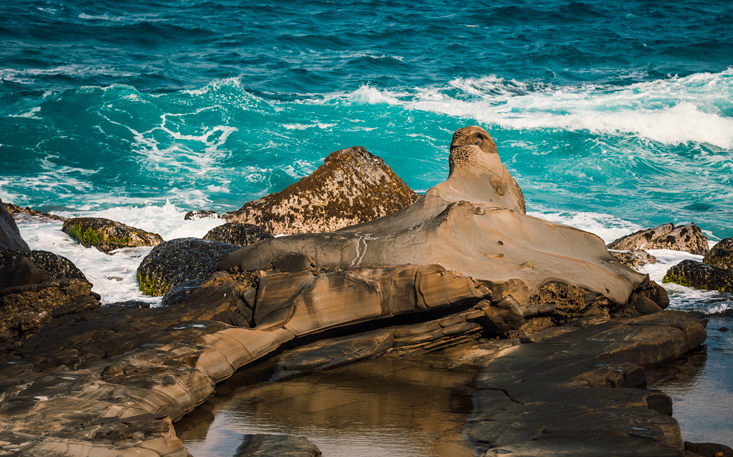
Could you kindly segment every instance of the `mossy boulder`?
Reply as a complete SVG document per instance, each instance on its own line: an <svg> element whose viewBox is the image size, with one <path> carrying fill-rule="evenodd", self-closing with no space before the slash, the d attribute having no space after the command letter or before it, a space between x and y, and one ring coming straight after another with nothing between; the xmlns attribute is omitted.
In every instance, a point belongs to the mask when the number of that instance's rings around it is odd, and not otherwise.
<svg viewBox="0 0 733 457"><path fill-rule="evenodd" d="M264 228L260 226L244 223L230 222L217 227L208 232L204 237L204 239L223 242L240 246L247 246L264 239L273 238L272 234Z"/></svg>
<svg viewBox="0 0 733 457"><path fill-rule="evenodd" d="M727 238L717 243L704 257L703 262L704 263L728 270L733 271L733 238Z"/></svg>
<svg viewBox="0 0 733 457"><path fill-rule="evenodd" d="M715 290L722 292L733 293L733 270L727 270L708 264L691 260L686 260L669 269L663 279L663 283L673 283L688 287L705 290Z"/></svg>
<svg viewBox="0 0 733 457"><path fill-rule="evenodd" d="M163 296L174 287L185 282L195 280L206 280L214 272L219 261L229 254L241 248L241 246L216 241L193 238L185 238L171 240L157 245L143 260L137 270L137 278L140 290L146 295L157 296Z"/></svg>
<svg viewBox="0 0 733 457"><path fill-rule="evenodd" d="M94 247L107 254L114 250L129 247L156 246L164 241L160 235L104 218L87 218L83 217L69 219L62 225L62 231L69 235L85 247Z"/></svg>

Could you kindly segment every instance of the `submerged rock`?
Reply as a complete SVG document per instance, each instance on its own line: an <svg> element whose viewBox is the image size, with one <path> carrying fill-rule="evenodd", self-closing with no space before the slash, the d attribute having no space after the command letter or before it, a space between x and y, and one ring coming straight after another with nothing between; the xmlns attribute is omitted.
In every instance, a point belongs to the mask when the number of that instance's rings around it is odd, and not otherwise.
<svg viewBox="0 0 733 457"><path fill-rule="evenodd" d="M663 279L663 283L673 283L688 287L705 290L716 290L720 292L724 292L733 293L733 270L728 270L704 263L691 260L685 260L680 263L670 268L665 275Z"/></svg>
<svg viewBox="0 0 733 457"><path fill-rule="evenodd" d="M379 218L409 206L420 196L414 192L378 157L373 155L362 147L352 147L331 153L320 167L311 174L281 191L247 203L238 210L222 216L230 221L261 225L274 234L285 234L327 232Z"/></svg>
<svg viewBox="0 0 733 457"><path fill-rule="evenodd" d="M54 222L65 221L66 218L43 212L26 207L25 208L9 203L5 203L6 208L16 221L21 222Z"/></svg>
<svg viewBox="0 0 733 457"><path fill-rule="evenodd" d="M242 443L235 452L234 457L320 457L322 454L319 449L304 436L287 435L257 434L252 435L246 435Z"/></svg>
<svg viewBox="0 0 733 457"><path fill-rule="evenodd" d="M639 249L627 251L609 251L620 263L629 267L637 271L646 264L655 264L658 260L646 251Z"/></svg>
<svg viewBox="0 0 733 457"><path fill-rule="evenodd" d="M11 214L7 211L5 206L0 199L0 249L22 250L26 251L30 249L26 242L21 237L20 232Z"/></svg>
<svg viewBox="0 0 733 457"><path fill-rule="evenodd" d="M733 238L727 238L719 242L707 253L703 259L703 263L705 263L720 268L733 271Z"/></svg>
<svg viewBox="0 0 733 457"><path fill-rule="evenodd" d="M236 222L230 222L217 227L208 232L204 237L204 239L222 242L242 246L246 246L255 243L264 239L273 238L272 234L262 227L256 225Z"/></svg>
<svg viewBox="0 0 733 457"><path fill-rule="evenodd" d="M157 296L165 295L169 290L175 286L191 280L206 280L215 271L217 263L227 255L237 250L240 246L220 242L195 238L184 238L164 242L156 246L142 261L137 271L137 278L140 290L146 295Z"/></svg>
<svg viewBox="0 0 733 457"><path fill-rule="evenodd" d="M84 218L69 219L63 224L62 231L69 235L85 247L94 247L107 254L116 249L130 247L155 246L164 241L159 234L152 233L111 220L102 218Z"/></svg>
<svg viewBox="0 0 733 457"><path fill-rule="evenodd" d="M658 249L668 249L688 252L699 255L705 255L709 249L707 237L703 234L702 230L693 223L676 227L671 222L655 228L639 231L616 240L608 245L608 249L619 250Z"/></svg>

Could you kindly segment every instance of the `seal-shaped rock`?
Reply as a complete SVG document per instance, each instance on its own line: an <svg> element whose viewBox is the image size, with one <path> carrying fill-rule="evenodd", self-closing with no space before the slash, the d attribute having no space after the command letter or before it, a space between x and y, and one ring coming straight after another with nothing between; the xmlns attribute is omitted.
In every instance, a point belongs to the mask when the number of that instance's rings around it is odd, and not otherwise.
<svg viewBox="0 0 733 457"><path fill-rule="evenodd" d="M364 147L352 147L331 153L320 167L310 175L281 191L247 203L235 212L223 214L223 218L233 221L261 225L274 234L316 233L333 231L348 226L379 218L409 206L419 198L385 163L382 159L371 154Z"/></svg>
<svg viewBox="0 0 733 457"><path fill-rule="evenodd" d="M94 247L107 254L116 249L130 247L155 246L164 241L160 235L104 218L87 218L83 217L68 219L61 229L85 247Z"/></svg>
<svg viewBox="0 0 733 457"><path fill-rule="evenodd" d="M684 251L699 255L704 255L709 251L708 240L700 228L692 222L688 225L683 225L675 227L671 222L655 228L639 231L616 240L607 245L608 249L619 250L654 249L664 249Z"/></svg>
<svg viewBox="0 0 733 457"><path fill-rule="evenodd" d="M204 237L204 239L222 242L242 246L247 246L264 239L273 238L272 234L262 227L257 225L233 222L229 222L220 226L216 227L208 232Z"/></svg>
<svg viewBox="0 0 733 457"><path fill-rule="evenodd" d="M27 244L22 238L19 230L11 214L6 209L1 199L0 202L0 249L25 250L31 250Z"/></svg>

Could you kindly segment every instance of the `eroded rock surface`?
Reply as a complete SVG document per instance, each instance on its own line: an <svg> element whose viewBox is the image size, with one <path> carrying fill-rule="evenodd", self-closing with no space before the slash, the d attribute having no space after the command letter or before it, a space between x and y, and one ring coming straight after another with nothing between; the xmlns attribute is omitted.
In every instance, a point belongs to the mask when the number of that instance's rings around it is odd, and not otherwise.
<svg viewBox="0 0 733 457"><path fill-rule="evenodd" d="M30 249L26 242L21 237L20 232L11 214L7 211L5 206L0 199L0 249L22 250L26 251Z"/></svg>
<svg viewBox="0 0 733 457"><path fill-rule="evenodd" d="M184 220L191 220L207 218L219 218L219 214L215 211L209 210L194 210L189 212L184 215Z"/></svg>
<svg viewBox="0 0 733 457"><path fill-rule="evenodd" d="M5 202L4 204L7 210L17 222L54 222L65 221L66 218L32 209L29 206L24 208L14 204Z"/></svg>
<svg viewBox="0 0 733 457"><path fill-rule="evenodd" d="M284 234L327 232L382 217L409 206L419 198L382 160L361 147L353 147L331 153L320 167L310 175L281 191L247 203L237 211L223 215L227 220L263 226L274 235Z"/></svg>
<svg viewBox="0 0 733 457"><path fill-rule="evenodd" d="M112 250L129 247L155 246L164 241L159 234L152 233L114 221L102 218L72 218L63 223L62 231L86 247L94 246L102 252L109 254Z"/></svg>
<svg viewBox="0 0 733 457"><path fill-rule="evenodd" d="M673 283L688 287L705 290L716 290L720 292L726 292L733 293L733 270L728 270L704 263L691 260L685 260L680 263L670 268L665 275L663 279L663 283Z"/></svg>
<svg viewBox="0 0 733 457"><path fill-rule="evenodd" d="M674 224L669 223L652 229L642 230L626 236L614 241L608 245L608 249L621 250L654 249L668 249L688 252L699 255L705 255L709 249L707 237L703 234L702 230L693 223L688 224L675 227Z"/></svg>
<svg viewBox="0 0 733 457"><path fill-rule="evenodd" d="M733 271L733 238L727 238L719 242L707 253L703 259L703 263L727 270Z"/></svg>
<svg viewBox="0 0 733 457"><path fill-rule="evenodd" d="M264 228L257 225L233 222L229 222L220 226L216 227L208 232L204 237L204 239L222 242L240 246L246 246L255 243L264 239L273 238L272 234Z"/></svg>
<svg viewBox="0 0 733 457"><path fill-rule="evenodd" d="M647 252L641 249L634 249L636 250L624 251L609 251L619 262L637 271L638 271L645 265L650 264L654 264L657 262L656 258Z"/></svg>

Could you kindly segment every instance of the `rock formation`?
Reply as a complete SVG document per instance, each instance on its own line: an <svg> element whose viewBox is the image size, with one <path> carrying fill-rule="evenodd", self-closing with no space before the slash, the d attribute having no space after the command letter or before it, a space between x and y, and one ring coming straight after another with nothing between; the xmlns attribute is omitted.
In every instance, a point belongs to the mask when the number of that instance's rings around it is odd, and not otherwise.
<svg viewBox="0 0 733 457"><path fill-rule="evenodd" d="M233 457L321 457L321 451L314 445L305 436L281 435L247 435Z"/></svg>
<svg viewBox="0 0 733 457"><path fill-rule="evenodd" d="M728 238L720 241L707 253L703 259L703 263L728 270L733 271L733 238Z"/></svg>
<svg viewBox="0 0 733 457"><path fill-rule="evenodd" d="M722 292L733 293L733 237L718 242L704 257L702 262L691 260L685 260L669 269L663 279L663 283L672 283L704 290L715 290Z"/></svg>
<svg viewBox="0 0 733 457"><path fill-rule="evenodd" d="M11 214L6 209L1 199L0 202L0 249L23 250L28 250L30 249L26 242L22 238L19 230Z"/></svg>
<svg viewBox="0 0 733 457"><path fill-rule="evenodd" d="M189 212L184 215L184 220L191 220L207 218L219 218L219 214L215 211L209 210L194 210Z"/></svg>
<svg viewBox="0 0 733 457"><path fill-rule="evenodd" d="M230 222L214 228L205 235L203 239L216 241L241 246L246 246L255 243L264 239L273 238L272 234L263 228L255 225L234 222Z"/></svg>
<svg viewBox="0 0 733 457"><path fill-rule="evenodd" d="M65 221L67 218L46 213L26 207L25 208L6 202L5 206L7 210L17 222L54 222Z"/></svg>
<svg viewBox="0 0 733 457"><path fill-rule="evenodd" d="M639 249L627 251L609 251L619 262L637 271L639 271L642 266L649 264L655 264L658 260L646 251Z"/></svg>
<svg viewBox="0 0 733 457"><path fill-rule="evenodd" d="M707 237L703 234L702 230L693 223L686 225L679 226L675 228L674 224L669 223L655 228L639 231L616 240L608 245L608 249L619 250L656 249L668 249L688 252L699 255L705 255L709 249Z"/></svg>
<svg viewBox="0 0 733 457"><path fill-rule="evenodd" d="M159 235L104 218L72 218L63 223L62 230L84 246L89 247L93 246L107 254L116 249L130 247L155 246L164 241Z"/></svg>
<svg viewBox="0 0 733 457"><path fill-rule="evenodd" d="M408 187L382 160L361 147L353 147L331 153L320 167L310 175L281 191L247 203L235 212L223 214L224 218L230 221L261 225L273 234L285 234L327 232L382 217L411 205L419 196Z"/></svg>

